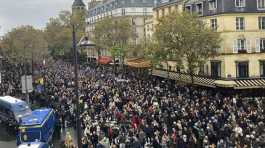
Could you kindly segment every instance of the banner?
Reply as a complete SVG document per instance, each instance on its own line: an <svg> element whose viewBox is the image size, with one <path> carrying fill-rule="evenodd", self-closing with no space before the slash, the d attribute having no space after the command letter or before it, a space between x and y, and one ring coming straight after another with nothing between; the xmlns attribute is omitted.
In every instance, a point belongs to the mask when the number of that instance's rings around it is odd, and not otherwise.
<svg viewBox="0 0 265 148"><path fill-rule="evenodd" d="M24 93L28 92L29 93L33 91L32 80L32 76L31 75L27 75L25 78L25 75L21 77L22 91L22 93Z"/></svg>

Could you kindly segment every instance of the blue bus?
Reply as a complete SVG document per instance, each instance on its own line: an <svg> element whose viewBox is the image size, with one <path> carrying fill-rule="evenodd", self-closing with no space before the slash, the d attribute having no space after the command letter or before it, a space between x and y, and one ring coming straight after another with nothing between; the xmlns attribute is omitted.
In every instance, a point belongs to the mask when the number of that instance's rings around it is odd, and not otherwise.
<svg viewBox="0 0 265 148"><path fill-rule="evenodd" d="M33 111L31 115L21 118L20 123L19 129L17 133L17 145L21 144L25 142L37 142L35 141L42 142L48 144L51 142L54 131L56 119L55 118L55 114L53 109L45 108L43 109L37 109Z"/></svg>

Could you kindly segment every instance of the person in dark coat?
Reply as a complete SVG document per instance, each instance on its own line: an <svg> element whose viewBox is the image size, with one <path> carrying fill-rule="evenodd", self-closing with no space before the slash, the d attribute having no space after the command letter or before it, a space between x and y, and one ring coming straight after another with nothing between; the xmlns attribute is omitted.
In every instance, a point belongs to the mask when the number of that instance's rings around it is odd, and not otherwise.
<svg viewBox="0 0 265 148"><path fill-rule="evenodd" d="M91 137L91 141L94 148L95 147L98 145L98 137L94 131Z"/></svg>

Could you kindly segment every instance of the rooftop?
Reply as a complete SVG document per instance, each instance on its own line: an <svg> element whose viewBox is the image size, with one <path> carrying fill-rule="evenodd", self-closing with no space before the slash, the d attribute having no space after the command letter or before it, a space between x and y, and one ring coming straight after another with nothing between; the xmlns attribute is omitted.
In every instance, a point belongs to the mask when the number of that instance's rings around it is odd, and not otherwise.
<svg viewBox="0 0 265 148"><path fill-rule="evenodd" d="M28 116L24 117L21 119L22 121L21 125L24 126L40 125L43 123L43 122L47 117L51 111L53 109L44 108L46 109L39 109L32 111L32 114Z"/></svg>
<svg viewBox="0 0 265 148"><path fill-rule="evenodd" d="M24 102L22 100L9 96L2 96L1 95L0 100L13 104L21 102ZM0 57L1 57L1 56L0 55Z"/></svg>
<svg viewBox="0 0 265 148"><path fill-rule="evenodd" d="M84 2L81 0L75 0L72 6L72 7L77 6L85 6Z"/></svg>

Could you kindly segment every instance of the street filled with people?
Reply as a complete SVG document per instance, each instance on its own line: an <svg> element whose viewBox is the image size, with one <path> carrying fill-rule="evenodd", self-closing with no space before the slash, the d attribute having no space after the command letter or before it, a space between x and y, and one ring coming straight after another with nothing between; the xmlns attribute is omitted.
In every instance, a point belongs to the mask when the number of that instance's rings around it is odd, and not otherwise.
<svg viewBox="0 0 265 148"><path fill-rule="evenodd" d="M140 74L136 71L129 69L115 72L111 66L100 66L96 64L79 65L79 85L80 107L81 113L82 143L84 148L92 147L97 148L141 148L145 147L162 148L198 148L202 147L223 148L236 147L240 148L247 147L265 147L265 122L264 107L265 101L259 98L246 98L238 96L229 96L221 93L215 89L209 89L197 87L191 87L174 81L162 79L157 77ZM44 91L40 94L34 93L32 102L39 102L43 105L54 108L57 114L59 121L59 128L76 127L76 98L74 90L74 68L72 64L61 61L58 61L51 66L41 69L41 72L44 77ZM1 84L1 95L6 95L18 92L19 87L19 82L13 82L20 78L14 74L18 73L9 69L5 71L10 77L10 81ZM62 147L70 148L76 147L70 134L66 133L65 139L62 143Z"/></svg>

